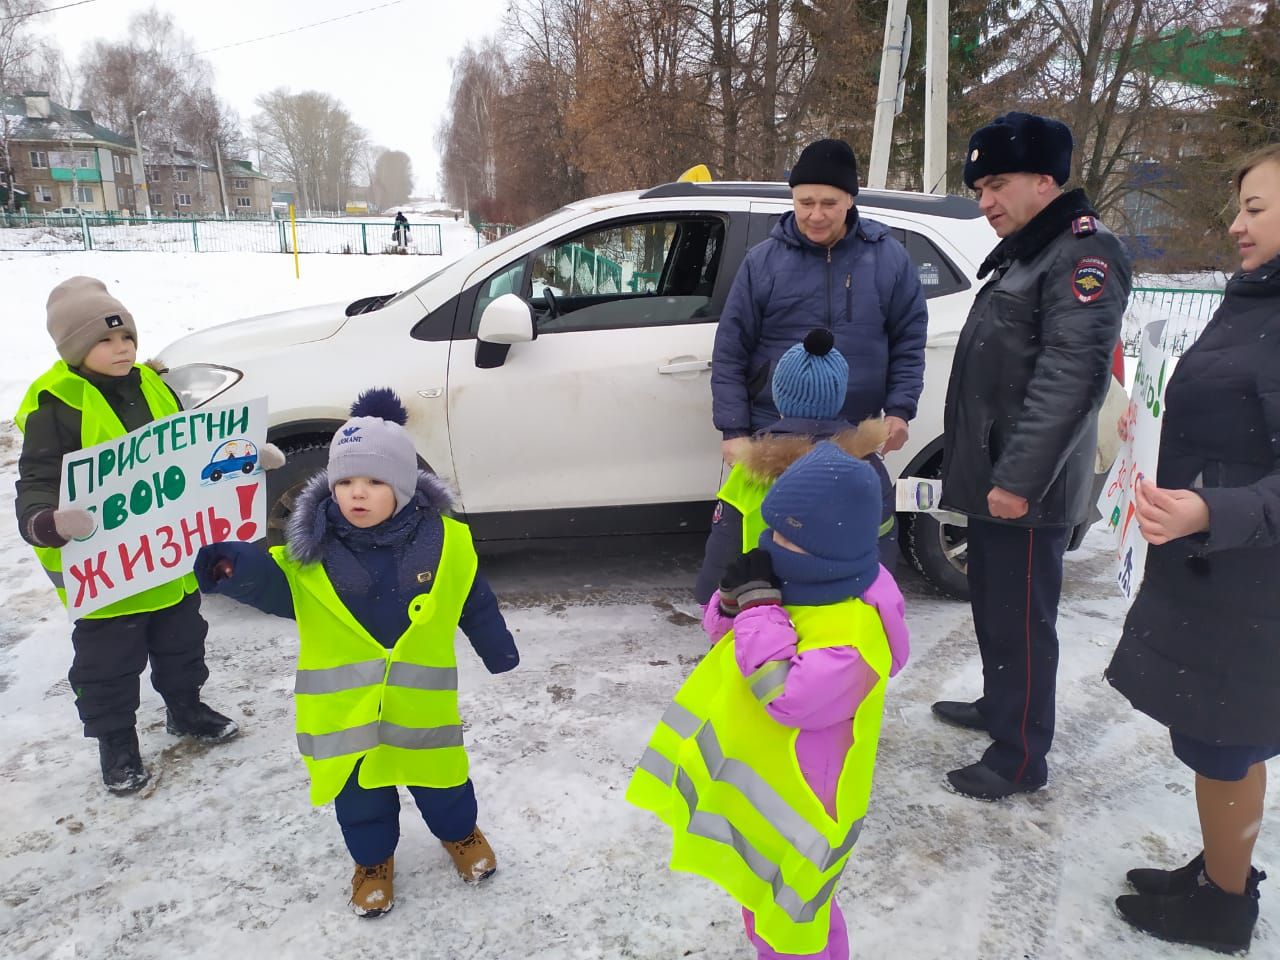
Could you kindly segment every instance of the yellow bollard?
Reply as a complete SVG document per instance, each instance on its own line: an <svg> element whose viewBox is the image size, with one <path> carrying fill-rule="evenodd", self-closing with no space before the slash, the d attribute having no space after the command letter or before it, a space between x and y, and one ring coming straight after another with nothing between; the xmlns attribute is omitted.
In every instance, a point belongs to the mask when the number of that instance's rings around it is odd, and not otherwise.
<svg viewBox="0 0 1280 960"><path fill-rule="evenodd" d="M296 224L294 206L290 203L289 210L291 225L292 242L295 266L295 278L300 280L300 267L298 253L298 248Z"/></svg>

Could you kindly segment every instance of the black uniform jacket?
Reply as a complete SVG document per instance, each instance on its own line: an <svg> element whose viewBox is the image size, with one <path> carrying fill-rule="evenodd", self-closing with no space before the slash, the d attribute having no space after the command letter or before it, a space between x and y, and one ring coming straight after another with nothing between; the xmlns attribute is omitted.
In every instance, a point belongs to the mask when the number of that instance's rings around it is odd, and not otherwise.
<svg viewBox="0 0 1280 960"><path fill-rule="evenodd" d="M993 274L976 298L957 343L945 409L942 507L971 516L990 519L986 496L995 486L1028 499L1029 513L1013 523L1026 527L1074 525L1088 518L1096 449L1097 415L1108 388L1113 353L1118 342L1131 279L1131 262L1117 238L1097 221L1082 190L1061 194L1017 233L1003 240L987 259L979 275Z"/></svg>
<svg viewBox="0 0 1280 960"><path fill-rule="evenodd" d="M1209 531L1149 548L1143 581L1126 620L1121 641L1107 672L1108 680L1140 710L1182 734L1209 743L1262 746L1280 745L1280 261L1279 257L1258 270L1231 278L1223 303L1198 340L1181 358L1166 388L1157 484L1170 489L1195 489L1209 507Z"/></svg>

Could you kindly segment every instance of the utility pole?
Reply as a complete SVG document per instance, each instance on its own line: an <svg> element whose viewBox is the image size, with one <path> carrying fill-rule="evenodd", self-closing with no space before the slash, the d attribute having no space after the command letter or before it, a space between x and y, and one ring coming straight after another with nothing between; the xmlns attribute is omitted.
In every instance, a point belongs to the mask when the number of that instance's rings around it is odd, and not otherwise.
<svg viewBox="0 0 1280 960"><path fill-rule="evenodd" d="M883 189L886 185L890 153L892 145L894 117L900 110L904 74L910 40L910 27L906 14L907 0L887 0L885 32L874 122L872 147L868 178L868 187Z"/></svg>
<svg viewBox="0 0 1280 960"><path fill-rule="evenodd" d="M946 176L947 164L949 37L949 0L928 0L926 39L926 72L924 138L923 189L925 193L943 194L947 192Z"/></svg>
<svg viewBox="0 0 1280 960"><path fill-rule="evenodd" d="M223 170L220 154L220 145L216 136L214 140L216 168L224 219L228 219L229 217Z"/></svg>
<svg viewBox="0 0 1280 960"><path fill-rule="evenodd" d="M135 189L140 189L142 193L146 219L152 219L152 212L149 196L149 187L146 181L146 175L143 149L139 133L138 119L148 114L146 110L141 110L134 115L132 121L135 143L135 149L138 168L134 175ZM135 213L137 205L135 198Z"/></svg>

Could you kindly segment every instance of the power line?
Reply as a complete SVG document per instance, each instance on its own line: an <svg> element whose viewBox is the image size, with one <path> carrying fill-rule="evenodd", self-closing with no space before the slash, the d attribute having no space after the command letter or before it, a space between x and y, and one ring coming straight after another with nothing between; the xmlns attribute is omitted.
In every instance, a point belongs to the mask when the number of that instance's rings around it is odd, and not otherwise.
<svg viewBox="0 0 1280 960"><path fill-rule="evenodd" d="M169 59L176 60L204 56L211 53L264 41L351 18L400 4L404 0L390 0L383 3L346 14L307 24L263 36L179 56ZM91 2L91 0L82 0L82 2Z"/></svg>
<svg viewBox="0 0 1280 960"><path fill-rule="evenodd" d="M21 19L40 15L91 3L97 0L76 0L76 2L68 3L60 6L33 11L29 13L12 15L0 17L0 20L8 20Z"/></svg>

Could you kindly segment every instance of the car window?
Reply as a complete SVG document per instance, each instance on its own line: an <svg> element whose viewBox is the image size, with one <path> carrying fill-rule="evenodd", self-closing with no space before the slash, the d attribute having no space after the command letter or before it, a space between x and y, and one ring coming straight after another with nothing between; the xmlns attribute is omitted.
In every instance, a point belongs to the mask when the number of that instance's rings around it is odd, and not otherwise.
<svg viewBox="0 0 1280 960"><path fill-rule="evenodd" d="M725 224L720 217L707 216L634 221L613 224L568 238L535 252L530 258L528 298L535 308L538 334L665 325L715 319L709 309L724 246Z"/></svg>

